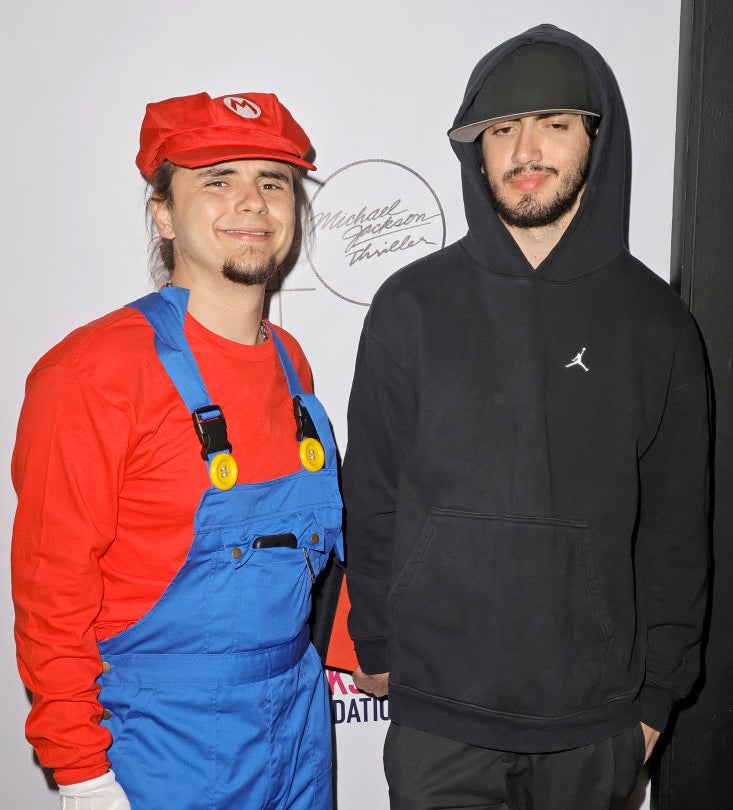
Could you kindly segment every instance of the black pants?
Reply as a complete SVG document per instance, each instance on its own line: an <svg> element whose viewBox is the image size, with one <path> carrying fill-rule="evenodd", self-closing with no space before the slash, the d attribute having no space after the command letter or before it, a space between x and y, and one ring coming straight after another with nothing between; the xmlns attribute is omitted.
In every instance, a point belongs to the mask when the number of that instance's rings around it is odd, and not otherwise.
<svg viewBox="0 0 733 810"><path fill-rule="evenodd" d="M392 723L385 742L384 761L392 810L452 810L456 808L471 808L475 810L625 810L644 760L645 744L640 724L617 736L594 744L564 751L538 754L520 754L478 747Z"/></svg>

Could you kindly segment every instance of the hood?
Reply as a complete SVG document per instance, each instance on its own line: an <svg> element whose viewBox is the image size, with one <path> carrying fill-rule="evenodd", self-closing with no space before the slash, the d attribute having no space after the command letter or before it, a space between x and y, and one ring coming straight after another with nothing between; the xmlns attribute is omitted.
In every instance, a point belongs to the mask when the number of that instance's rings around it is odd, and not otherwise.
<svg viewBox="0 0 733 810"><path fill-rule="evenodd" d="M608 65L594 48L573 34L548 24L543 24L505 42L482 58L471 74L464 97L452 128L466 123L466 114L487 76L504 57L522 45L541 42L555 43L575 50L588 71L601 107L601 119L598 133L594 141L588 178L578 211L558 244L537 268L533 269L497 215L491 202L486 181L480 170L479 156L475 142L463 143L451 140L451 144L461 163L464 204L469 231L462 243L476 261L491 271L507 275L540 277L550 281L565 281L586 274L606 264L627 248L631 159L628 120L616 81Z"/></svg>

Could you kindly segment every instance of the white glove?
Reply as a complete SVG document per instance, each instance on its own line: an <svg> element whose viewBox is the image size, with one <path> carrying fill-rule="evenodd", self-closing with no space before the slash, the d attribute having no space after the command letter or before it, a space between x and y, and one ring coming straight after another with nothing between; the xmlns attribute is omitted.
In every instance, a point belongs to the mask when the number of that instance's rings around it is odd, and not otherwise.
<svg viewBox="0 0 733 810"><path fill-rule="evenodd" d="M102 776L86 781L68 785L59 785L59 792L61 799L61 810L131 810L130 804L123 789L115 778L114 772L110 770Z"/></svg>

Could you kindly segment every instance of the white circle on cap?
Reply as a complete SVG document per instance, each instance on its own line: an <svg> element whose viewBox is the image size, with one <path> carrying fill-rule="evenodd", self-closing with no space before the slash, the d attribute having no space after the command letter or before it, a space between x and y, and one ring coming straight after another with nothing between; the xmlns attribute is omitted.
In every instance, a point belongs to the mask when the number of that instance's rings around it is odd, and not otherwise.
<svg viewBox="0 0 733 810"><path fill-rule="evenodd" d="M246 98L229 96L223 99L224 105L241 117L250 119L254 119L261 116L261 108L254 102Z"/></svg>

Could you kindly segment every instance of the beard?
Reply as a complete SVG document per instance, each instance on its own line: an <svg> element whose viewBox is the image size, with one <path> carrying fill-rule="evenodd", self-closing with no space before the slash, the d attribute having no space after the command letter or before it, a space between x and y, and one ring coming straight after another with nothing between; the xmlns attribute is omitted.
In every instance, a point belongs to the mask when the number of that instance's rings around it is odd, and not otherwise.
<svg viewBox="0 0 733 810"><path fill-rule="evenodd" d="M500 218L508 225L526 229L546 226L555 222L572 209L585 185L590 165L590 149L583 162L570 170L561 180L561 184L553 199L546 203L540 203L532 193L527 193L512 207L502 198L499 184L489 181L489 192L492 204ZM538 165L532 165L527 167L518 167L507 172L502 177L502 182L510 182L513 177L521 174L525 171L532 172L544 172L559 176L559 172L554 168Z"/></svg>
<svg viewBox="0 0 733 810"><path fill-rule="evenodd" d="M252 255L235 259L231 258L224 261L221 270L224 277L233 282L247 286L265 285L278 271L279 267L273 255L261 256Z"/></svg>

